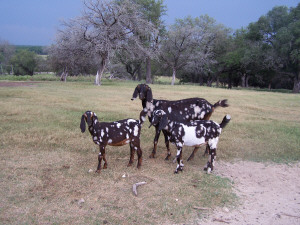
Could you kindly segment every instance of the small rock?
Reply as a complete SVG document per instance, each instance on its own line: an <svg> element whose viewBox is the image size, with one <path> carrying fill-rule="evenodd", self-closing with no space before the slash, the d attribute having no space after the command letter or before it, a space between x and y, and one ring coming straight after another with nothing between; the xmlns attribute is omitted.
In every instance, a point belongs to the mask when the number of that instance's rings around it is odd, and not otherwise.
<svg viewBox="0 0 300 225"><path fill-rule="evenodd" d="M78 202L78 205L81 206L85 201L82 197Z"/></svg>
<svg viewBox="0 0 300 225"><path fill-rule="evenodd" d="M94 171L91 169L90 168L88 172L91 173Z"/></svg>
<svg viewBox="0 0 300 225"><path fill-rule="evenodd" d="M228 213L229 211L230 210L226 207L223 207L223 211L224 211Z"/></svg>
<svg viewBox="0 0 300 225"><path fill-rule="evenodd" d="M122 178L125 178L126 176L126 174L124 174L123 173Z"/></svg>
<svg viewBox="0 0 300 225"><path fill-rule="evenodd" d="M178 201L178 199L175 199L175 201Z"/></svg>

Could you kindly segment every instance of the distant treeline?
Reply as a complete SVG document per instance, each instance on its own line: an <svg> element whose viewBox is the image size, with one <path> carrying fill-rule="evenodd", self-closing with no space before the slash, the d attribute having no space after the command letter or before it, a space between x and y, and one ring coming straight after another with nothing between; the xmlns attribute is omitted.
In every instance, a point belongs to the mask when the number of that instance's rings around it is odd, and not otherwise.
<svg viewBox="0 0 300 225"><path fill-rule="evenodd" d="M25 50L33 52L39 55L47 55L48 53L47 51L47 47L45 46L40 46L24 45L14 45L14 46L16 50L16 52L18 52L22 50Z"/></svg>
<svg viewBox="0 0 300 225"><path fill-rule="evenodd" d="M104 73L109 73L111 78L141 80L145 79L147 83L152 83L156 76L172 76L172 86L177 78L182 83L198 83L199 85L250 88L287 89L291 90L295 93L300 93L300 2L296 7L276 6L256 21L243 28L234 31L206 15L175 20L174 24L166 26L161 16L166 15L167 9L162 0L91 0L84 6L86 7L82 16L65 22L64 27L57 33L55 42L49 47L21 45L13 46L6 42L0 40L0 73L20 75L28 74L32 75L36 72L55 72L65 81L68 76L96 74L94 83L101 86L101 80Z"/></svg>

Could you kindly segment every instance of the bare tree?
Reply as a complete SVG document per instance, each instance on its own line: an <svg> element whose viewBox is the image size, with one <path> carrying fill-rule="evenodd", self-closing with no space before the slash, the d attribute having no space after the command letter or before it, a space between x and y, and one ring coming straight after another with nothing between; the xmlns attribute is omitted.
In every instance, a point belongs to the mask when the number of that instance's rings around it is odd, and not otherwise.
<svg viewBox="0 0 300 225"><path fill-rule="evenodd" d="M146 36L148 32L152 33L156 30L151 23L145 20L137 5L132 1L128 0L120 1L122 2L112 1L91 0L84 2L85 6L86 7L82 17L78 18L78 22L84 30L83 35L86 41L92 44L96 55L98 55L100 59L98 66L95 82L96 85L101 85L101 79L104 71L111 57L116 51L125 47L127 43L131 43L136 48L143 50L145 49L140 39L140 36Z"/></svg>
<svg viewBox="0 0 300 225"><path fill-rule="evenodd" d="M0 73L3 74L7 72L7 70L10 70L11 68L11 72L13 75L13 67L14 66L10 65L10 60L15 52L15 48L7 41L3 40L0 39Z"/></svg>
<svg viewBox="0 0 300 225"><path fill-rule="evenodd" d="M194 19L192 21L195 31L194 36L194 40L197 46L193 53L187 66L186 65L186 70L191 73L196 74L199 78L200 85L204 84L203 83L204 79L206 79L207 85L210 87L214 79L216 79L217 72L215 70L215 65L217 64L217 60L216 60L218 52L218 43L223 41L225 37L227 37L229 30L221 24L217 24L214 19L206 15Z"/></svg>
<svg viewBox="0 0 300 225"><path fill-rule="evenodd" d="M62 73L61 74L61 80L66 82L66 79L69 74L74 75L81 73L87 73L91 72L91 68L95 68L97 59L96 55L95 55L91 44L84 39L82 35L84 31L78 24L76 20L72 20L67 23L64 23L66 29L62 30L59 30L56 39L56 43L49 48L50 61L54 70Z"/></svg>
<svg viewBox="0 0 300 225"><path fill-rule="evenodd" d="M162 42L162 46L160 52L161 52L160 57L161 61L165 63L165 66L172 69L172 80L171 85L174 85L177 71L187 65L197 45L194 38L195 30L193 26L190 22L190 18L186 18L185 20L177 20L175 24L171 27L167 34L166 38Z"/></svg>

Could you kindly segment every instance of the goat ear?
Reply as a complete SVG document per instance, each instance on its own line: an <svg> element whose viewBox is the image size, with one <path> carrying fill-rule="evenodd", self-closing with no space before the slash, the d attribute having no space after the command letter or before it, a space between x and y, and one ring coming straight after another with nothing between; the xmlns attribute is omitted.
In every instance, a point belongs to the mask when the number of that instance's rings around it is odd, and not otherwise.
<svg viewBox="0 0 300 225"><path fill-rule="evenodd" d="M152 102L153 100L152 91L150 87L149 87L147 91L147 100L148 102Z"/></svg>
<svg viewBox="0 0 300 225"><path fill-rule="evenodd" d="M162 116L161 119L159 123L159 130L160 130L164 129L167 125L168 123L168 119L166 114Z"/></svg>
<svg viewBox="0 0 300 225"><path fill-rule="evenodd" d="M137 98L140 85L138 85L135 89L132 97L131 100L135 100L133 99Z"/></svg>
<svg viewBox="0 0 300 225"><path fill-rule="evenodd" d="M82 134L83 133L84 133L86 128L85 121L85 116L83 115L82 114L80 126Z"/></svg>

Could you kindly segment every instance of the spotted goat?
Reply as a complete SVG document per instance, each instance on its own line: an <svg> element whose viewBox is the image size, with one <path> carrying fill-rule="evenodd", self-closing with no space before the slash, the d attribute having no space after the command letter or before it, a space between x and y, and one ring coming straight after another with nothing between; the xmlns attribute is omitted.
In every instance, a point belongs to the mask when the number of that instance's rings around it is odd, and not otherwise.
<svg viewBox="0 0 300 225"><path fill-rule="evenodd" d="M167 114L162 110L155 110L153 114L153 118L150 125L158 126L158 130L165 130L168 135L171 142L176 145L177 149L177 153L176 157L177 161L177 166L175 172L176 173L183 170L184 165L182 159L182 149L184 145L198 148L202 145L207 144L209 153L208 161L204 169L209 173L213 170L214 166L214 162L216 159L216 151L219 138L223 128L228 124L231 119L230 115L226 115L222 120L221 125L211 120L198 120L187 122L181 122L173 121L169 119Z"/></svg>
<svg viewBox="0 0 300 225"><path fill-rule="evenodd" d="M86 123L87 123L89 131L95 144L99 145L100 151L98 157L98 164L96 172L100 173L102 159L104 160L104 164L103 169L107 169L107 163L105 149L107 145L114 146L121 146L126 144L130 144L130 158L128 166L132 166L134 159L134 152L137 151L138 159L137 168L140 168L142 163L142 151L140 147L140 137L141 129L142 125L146 118L146 112L141 110L140 116L140 120L131 119L127 119L121 120L114 122L99 122L96 113L90 111L86 111L82 116L80 126L82 133L84 133L86 129Z"/></svg>
<svg viewBox="0 0 300 225"><path fill-rule="evenodd" d="M172 121L183 122L185 123L190 121L199 120L209 120L212 114L217 107L228 107L227 101L226 99L218 101L214 104L209 103L208 101L202 98L192 98L179 100L175 101L161 100L153 99L152 89L146 84L140 84L135 88L131 101L138 97L142 101L142 105L143 109L147 110L147 113L150 124L153 117L154 110L163 110ZM150 158L154 158L156 154L157 149L157 145L161 131L158 128L158 126L155 126L155 130L154 145ZM167 155L165 159L167 160L170 158L171 154L169 146L169 141L167 133L165 130L162 130L165 138L165 143L167 150ZM188 161L192 159L199 148L196 147L188 159ZM208 147L206 151L208 153Z"/></svg>

